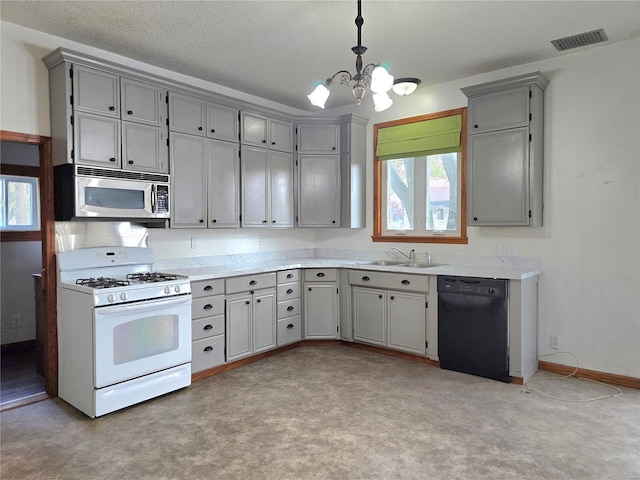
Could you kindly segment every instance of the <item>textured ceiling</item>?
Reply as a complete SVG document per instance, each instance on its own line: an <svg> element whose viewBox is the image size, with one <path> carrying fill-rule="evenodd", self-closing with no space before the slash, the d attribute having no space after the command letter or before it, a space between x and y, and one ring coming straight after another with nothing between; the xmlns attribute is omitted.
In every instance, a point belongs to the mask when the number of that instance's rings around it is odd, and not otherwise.
<svg viewBox="0 0 640 480"><path fill-rule="evenodd" d="M117 1L1 1L0 16L3 20L199 78L300 109L313 110L305 97L317 83L341 69L355 71L355 56L350 49L357 43L355 21L357 1L278 1ZM363 58L366 63L386 63L395 77L412 76L420 78L424 87L477 74L576 52L557 52L551 44L551 40L604 27L610 44L640 36L640 2L636 1L385 1L365 0L362 4L362 43L369 48ZM350 89L334 84L327 108L353 102Z"/></svg>

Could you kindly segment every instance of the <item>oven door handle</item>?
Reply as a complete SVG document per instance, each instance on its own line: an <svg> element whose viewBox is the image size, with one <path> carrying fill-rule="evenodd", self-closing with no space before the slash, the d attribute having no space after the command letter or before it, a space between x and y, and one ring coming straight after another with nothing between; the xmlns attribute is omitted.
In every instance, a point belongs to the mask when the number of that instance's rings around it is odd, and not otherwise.
<svg viewBox="0 0 640 480"><path fill-rule="evenodd" d="M183 295L178 298L174 298L161 300L143 301L117 305L100 307L96 308L96 314L103 316L123 313L130 313L138 310L142 311L152 309L164 308L170 306L177 306L190 305L192 301L191 295Z"/></svg>

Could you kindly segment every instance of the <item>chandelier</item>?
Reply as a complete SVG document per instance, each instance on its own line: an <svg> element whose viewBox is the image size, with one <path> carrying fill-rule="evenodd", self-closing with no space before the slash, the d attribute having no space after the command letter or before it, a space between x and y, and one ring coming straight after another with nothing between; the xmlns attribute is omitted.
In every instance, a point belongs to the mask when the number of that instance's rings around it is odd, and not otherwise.
<svg viewBox="0 0 640 480"><path fill-rule="evenodd" d="M363 98L368 88L372 90L375 111L380 112L390 107L393 103L387 92L394 86L394 79L381 64L369 64L362 68L362 56L368 48L361 45L361 28L364 22L361 12L361 0L358 0L357 5L358 12L354 22L357 27L357 45L351 49L356 56L356 71L354 75L345 70L338 71L324 82L318 85L308 97L312 105L323 108L330 94L329 88L336 77L340 76L340 85L352 85L352 91L356 101L356 105L360 106Z"/></svg>

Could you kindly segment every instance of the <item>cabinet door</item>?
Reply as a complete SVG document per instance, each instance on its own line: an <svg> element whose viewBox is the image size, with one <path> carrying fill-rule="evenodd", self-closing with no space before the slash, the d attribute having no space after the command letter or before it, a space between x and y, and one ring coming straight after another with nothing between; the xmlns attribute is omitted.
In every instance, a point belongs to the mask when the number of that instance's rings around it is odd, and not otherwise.
<svg viewBox="0 0 640 480"><path fill-rule="evenodd" d="M473 226L491 226L529 225L529 180L528 169L529 147L529 129L526 127L469 136L468 190L466 195L469 200L468 213L468 225Z"/></svg>
<svg viewBox="0 0 640 480"><path fill-rule="evenodd" d="M226 333L227 361L231 361L251 355L252 351L252 299L250 294L239 294L227 297L227 316Z"/></svg>
<svg viewBox="0 0 640 480"><path fill-rule="evenodd" d="M338 155L300 155L298 159L298 226L303 227L339 227L340 202L340 168Z"/></svg>
<svg viewBox="0 0 640 480"><path fill-rule="evenodd" d="M275 289L255 291L254 295L253 314L253 353L257 353L271 349L276 347L276 293Z"/></svg>
<svg viewBox="0 0 640 480"><path fill-rule="evenodd" d="M120 141L120 120L101 116L79 113L77 113L74 118L75 138L76 143L75 154L75 162L81 164L97 165L105 167L121 168Z"/></svg>
<svg viewBox="0 0 640 480"><path fill-rule="evenodd" d="M240 203L240 171L238 149L237 143L208 140L207 145L208 171L208 227L213 228L224 228L239 227Z"/></svg>
<svg viewBox="0 0 640 480"><path fill-rule="evenodd" d="M242 149L241 163L242 167L242 226L249 227L268 227L268 198L267 194L268 184L267 180L268 168L268 150L246 147Z"/></svg>
<svg viewBox="0 0 640 480"><path fill-rule="evenodd" d="M297 130L298 134L298 153L315 154L325 154L338 153L339 141L339 127L336 125L299 125Z"/></svg>
<svg viewBox="0 0 640 480"><path fill-rule="evenodd" d="M124 120L144 123L156 126L161 126L164 119L164 115L162 115L162 107L166 107L164 100L164 91L154 86L122 77L121 81L122 107L122 119Z"/></svg>
<svg viewBox="0 0 640 480"><path fill-rule="evenodd" d="M259 115L243 112L241 115L242 122L241 123L242 128L241 133L241 142L244 144L257 146L267 148L268 132L268 118Z"/></svg>
<svg viewBox="0 0 640 480"><path fill-rule="evenodd" d="M269 122L269 149L292 153L293 151L293 123L270 119Z"/></svg>
<svg viewBox="0 0 640 480"><path fill-rule="evenodd" d="M73 72L73 101L74 109L78 111L97 114L116 118L120 118L120 100L119 77L115 75L94 69L75 65Z"/></svg>
<svg viewBox="0 0 640 480"><path fill-rule="evenodd" d="M293 156L290 154L275 152L269 152L269 175L270 221L269 226L273 228L293 228Z"/></svg>
<svg viewBox="0 0 640 480"><path fill-rule="evenodd" d="M170 152L172 193L171 214L171 228L206 228L206 184L205 161L205 139L188 135L172 133L170 137Z"/></svg>
<svg viewBox="0 0 640 480"><path fill-rule="evenodd" d="M425 334L426 324L426 299L425 295L402 292L389 291L387 295L387 300L388 347L420 355L425 355L426 351L426 338Z"/></svg>
<svg viewBox="0 0 640 480"><path fill-rule="evenodd" d="M204 129L205 121L206 101L197 97L169 92L169 129L172 131L192 134L201 136L205 135Z"/></svg>
<svg viewBox="0 0 640 480"><path fill-rule="evenodd" d="M161 128L148 125L126 122L122 121L122 148L123 168L130 170L168 173L167 154L167 148Z"/></svg>
<svg viewBox="0 0 640 480"><path fill-rule="evenodd" d="M238 110L211 102L207 102L207 130L206 135L211 138L235 142L239 141L238 134Z"/></svg>
<svg viewBox="0 0 640 480"><path fill-rule="evenodd" d="M338 314L337 306L338 302L337 287L335 283L305 283L304 292L304 305L305 339L335 339L339 338L338 326Z"/></svg>
<svg viewBox="0 0 640 480"><path fill-rule="evenodd" d="M521 87L503 90L469 98L468 104L469 120L469 133L472 134L509 128L527 126L529 122L529 86Z"/></svg>
<svg viewBox="0 0 640 480"><path fill-rule="evenodd" d="M357 287L352 287L353 303L354 340L378 345L382 346L386 346L386 291L382 290L372 289Z"/></svg>

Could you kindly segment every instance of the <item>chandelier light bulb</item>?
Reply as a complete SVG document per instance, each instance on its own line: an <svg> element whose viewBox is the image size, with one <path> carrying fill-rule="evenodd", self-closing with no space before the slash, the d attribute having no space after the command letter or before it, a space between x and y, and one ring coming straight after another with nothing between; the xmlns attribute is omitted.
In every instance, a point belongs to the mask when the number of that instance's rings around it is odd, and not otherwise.
<svg viewBox="0 0 640 480"><path fill-rule="evenodd" d="M330 94L330 90L323 84L319 84L312 92L312 93L307 96L311 103L313 105L324 109L325 104Z"/></svg>
<svg viewBox="0 0 640 480"><path fill-rule="evenodd" d="M371 76L371 89L374 94L377 94L387 92L392 88L394 81L394 77L388 73L388 72L384 67L380 66L376 66L373 70Z"/></svg>
<svg viewBox="0 0 640 480"><path fill-rule="evenodd" d="M380 112L385 110L389 108L393 104L393 100L390 97L386 92L380 93L373 93L374 108L376 112Z"/></svg>

